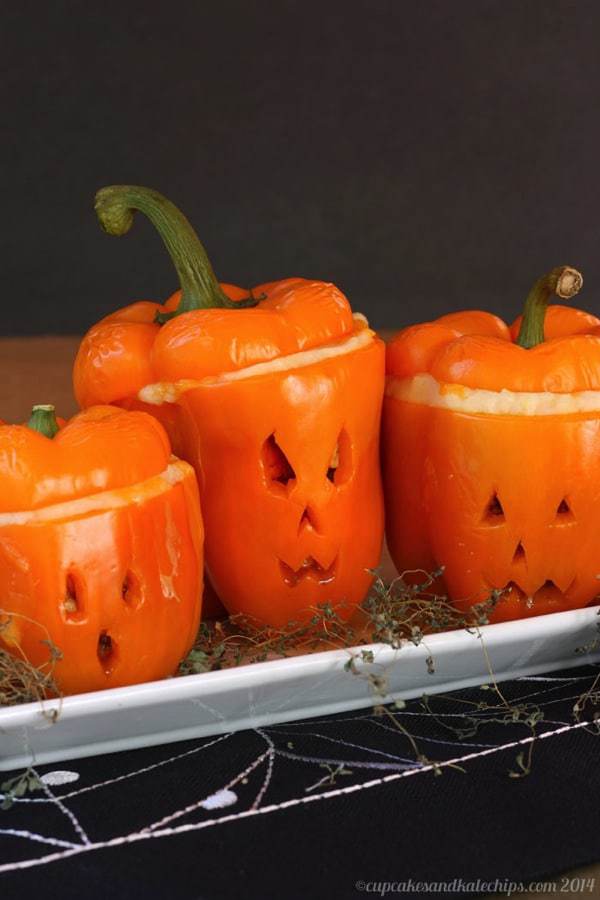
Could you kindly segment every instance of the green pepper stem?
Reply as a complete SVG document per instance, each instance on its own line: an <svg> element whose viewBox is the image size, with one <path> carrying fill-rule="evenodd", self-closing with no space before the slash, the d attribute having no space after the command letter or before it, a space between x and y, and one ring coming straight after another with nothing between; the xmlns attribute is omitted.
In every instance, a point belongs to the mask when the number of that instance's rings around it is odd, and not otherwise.
<svg viewBox="0 0 600 900"><path fill-rule="evenodd" d="M222 290L203 246L190 223L175 205L158 192L150 188L132 185L115 185L100 189L95 198L95 210L101 226L109 235L122 236L128 232L133 222L133 215L136 210L145 214L157 230L169 254L178 275L182 292L180 303L174 312L157 314L156 321L161 324L173 317L192 310L208 308L238 308L255 305L257 301L252 297L237 302L230 300Z"/></svg>
<svg viewBox="0 0 600 900"><path fill-rule="evenodd" d="M579 292L583 284L583 277L576 269L566 266L555 268L549 273L536 281L527 298L524 307L522 320L516 343L527 350L544 342L544 324L546 311L550 297L555 294L562 299L570 299Z"/></svg>
<svg viewBox="0 0 600 900"><path fill-rule="evenodd" d="M55 413L55 407L52 405L34 405L32 411L27 427L38 432L51 440L58 433L59 428Z"/></svg>

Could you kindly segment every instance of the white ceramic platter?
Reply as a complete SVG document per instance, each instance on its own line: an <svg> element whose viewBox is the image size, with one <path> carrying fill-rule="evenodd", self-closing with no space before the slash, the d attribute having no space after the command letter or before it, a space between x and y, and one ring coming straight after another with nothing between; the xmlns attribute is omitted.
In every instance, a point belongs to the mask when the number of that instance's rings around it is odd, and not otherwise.
<svg viewBox="0 0 600 900"><path fill-rule="evenodd" d="M490 666L497 681L565 668L600 659L600 652L576 652L596 639L599 608L595 607L482 627L477 634L459 630L429 637L419 647L409 643L397 650L381 644L311 654L145 684L68 697L63 700L0 709L0 770L16 769L34 763L46 763L166 743L356 709L381 702L381 697L374 695L371 682L364 675L370 672L385 677L386 701L411 698L490 682ZM344 670L351 653L358 654L364 649L373 651L375 663L357 665L363 675ZM428 673L427 656L433 658L434 672Z"/></svg>

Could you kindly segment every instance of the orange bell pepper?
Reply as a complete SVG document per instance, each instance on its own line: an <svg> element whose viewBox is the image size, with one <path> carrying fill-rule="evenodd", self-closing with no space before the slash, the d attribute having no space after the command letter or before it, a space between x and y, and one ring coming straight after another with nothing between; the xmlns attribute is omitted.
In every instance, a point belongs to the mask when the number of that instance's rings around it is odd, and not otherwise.
<svg viewBox="0 0 600 900"><path fill-rule="evenodd" d="M59 430L51 407L36 407L28 426L0 425L0 646L40 667L48 658L48 639L61 653L54 675L61 692L68 694L136 683L172 675L194 641L199 622L202 581L202 528L196 480L191 466L171 456L167 435L157 421L143 412L128 412L109 406L98 406L78 415Z"/></svg>
<svg viewBox="0 0 600 900"><path fill-rule="evenodd" d="M457 312L399 332L388 346L383 425L383 457L388 543L398 571L445 568L438 588L444 588L462 610L489 597L492 589L503 591L490 620L501 621L580 607L589 603L600 593L600 319L564 305L546 308L551 293L570 299L583 283L578 272L564 267L539 280L529 294L524 313L510 328L497 317L482 311Z"/></svg>
<svg viewBox="0 0 600 900"><path fill-rule="evenodd" d="M104 401L155 412L165 424L178 453L196 466L207 532L206 567L219 596L231 614L240 612L277 626L304 615L318 603L331 602L347 617L369 589L372 568L378 565L383 531L383 511L378 458L379 424L384 384L385 350L362 316L353 316L347 299L333 284L296 278L260 285L250 292L217 281L204 250L189 223L173 205L158 193L138 187L111 187L98 192L96 206L100 222L109 233L119 235L130 229L133 209L143 211L157 227L174 262L182 287L165 304L138 302L112 314L90 329L83 341L75 363L74 383L77 399L82 406Z"/></svg>

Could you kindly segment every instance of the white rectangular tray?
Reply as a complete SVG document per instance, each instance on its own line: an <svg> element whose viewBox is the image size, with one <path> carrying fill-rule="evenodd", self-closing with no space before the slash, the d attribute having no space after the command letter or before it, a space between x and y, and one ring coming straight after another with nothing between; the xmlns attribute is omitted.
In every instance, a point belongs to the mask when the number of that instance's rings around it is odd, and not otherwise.
<svg viewBox="0 0 600 900"><path fill-rule="evenodd" d="M344 670L351 653L372 650L375 663L357 665L362 673L372 672L387 679L385 702L447 691L490 682L490 666L497 681L580 665L600 658L600 652L578 654L577 650L596 639L599 608L595 607L481 627L478 634L460 630L429 636L419 647L409 643L397 650L381 644L311 654L145 684L69 697L63 700L0 709L0 770L16 769L34 763L46 763L172 742L361 708L382 702L366 677ZM431 655L435 669L430 675L426 661Z"/></svg>

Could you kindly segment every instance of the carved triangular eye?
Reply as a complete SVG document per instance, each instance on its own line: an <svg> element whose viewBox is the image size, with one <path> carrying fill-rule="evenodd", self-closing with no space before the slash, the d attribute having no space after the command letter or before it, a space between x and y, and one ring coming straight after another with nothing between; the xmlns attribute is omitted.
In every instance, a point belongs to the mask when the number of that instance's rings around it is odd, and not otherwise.
<svg viewBox="0 0 600 900"><path fill-rule="evenodd" d="M556 518L561 522L565 522L570 521L574 519L574 515L568 502L566 498L563 498L560 503L557 509L556 514Z"/></svg>
<svg viewBox="0 0 600 900"><path fill-rule="evenodd" d="M484 513L484 521L490 524L499 524L505 520L504 511L501 503L496 493L494 493L489 502Z"/></svg>
<svg viewBox="0 0 600 900"><path fill-rule="evenodd" d="M65 596L63 603L63 608L67 614L77 613L79 607L77 593L77 586L74 578L72 574L69 574L66 581Z"/></svg>
<svg viewBox="0 0 600 900"><path fill-rule="evenodd" d="M266 478L270 483L275 482L285 486L290 480L295 478L295 474L294 470L281 447L277 443L274 434L271 434L268 439L264 442L262 450L262 463Z"/></svg>
<svg viewBox="0 0 600 900"><path fill-rule="evenodd" d="M345 429L342 429L339 436L330 460L327 472L327 478L337 486L343 484L350 476L352 472L352 454L350 437Z"/></svg>
<svg viewBox="0 0 600 900"><path fill-rule="evenodd" d="M327 472L327 478L332 482L334 482L337 469L339 465L339 446L337 443L332 455Z"/></svg>
<svg viewBox="0 0 600 900"><path fill-rule="evenodd" d="M143 603L143 596L139 580L130 570L126 574L122 584L122 598L126 605L131 608L136 609Z"/></svg>
<svg viewBox="0 0 600 900"><path fill-rule="evenodd" d="M62 600L61 609L62 614L67 621L80 621L85 618L84 601L85 586L82 578L76 573L71 571L67 575L66 579L64 596Z"/></svg>

